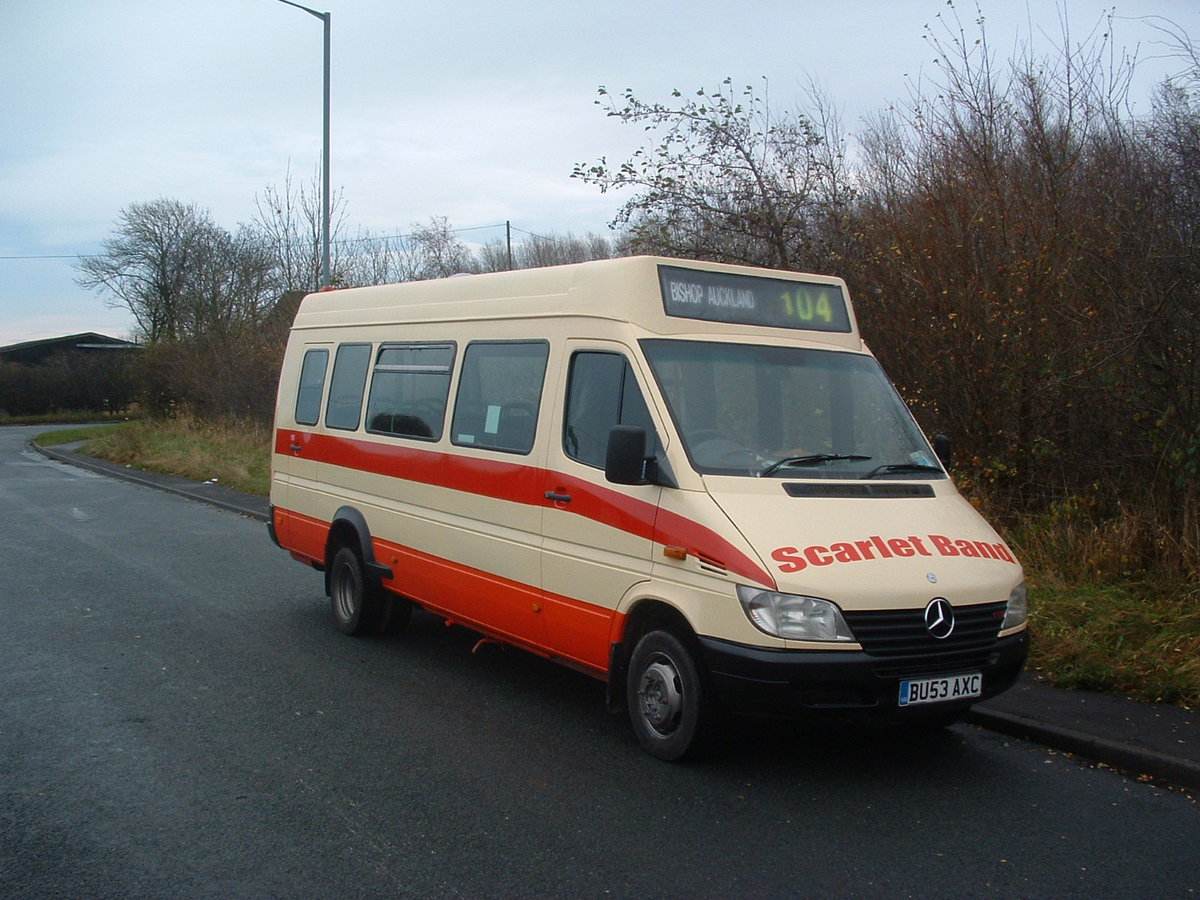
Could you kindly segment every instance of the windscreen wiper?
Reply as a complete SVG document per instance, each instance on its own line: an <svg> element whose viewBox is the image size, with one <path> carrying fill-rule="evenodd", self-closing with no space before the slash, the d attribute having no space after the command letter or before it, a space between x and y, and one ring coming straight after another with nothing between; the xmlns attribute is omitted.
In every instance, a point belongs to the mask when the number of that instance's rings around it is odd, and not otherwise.
<svg viewBox="0 0 1200 900"><path fill-rule="evenodd" d="M824 453L785 457L769 464L757 473L757 477L767 477L786 465L798 467L812 466L831 461L862 461L872 459L868 456L851 454L830 454Z"/></svg>
<svg viewBox="0 0 1200 900"><path fill-rule="evenodd" d="M933 472L941 474L943 470L940 466L916 463L900 463L879 466L862 476L864 480L887 474L900 473L910 473Z"/></svg>

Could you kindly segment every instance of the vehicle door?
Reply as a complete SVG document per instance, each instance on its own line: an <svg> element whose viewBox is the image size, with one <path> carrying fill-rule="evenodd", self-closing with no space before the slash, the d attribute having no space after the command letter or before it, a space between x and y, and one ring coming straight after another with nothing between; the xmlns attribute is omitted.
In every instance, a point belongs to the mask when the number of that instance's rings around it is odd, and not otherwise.
<svg viewBox="0 0 1200 900"><path fill-rule="evenodd" d="M618 603L632 586L649 578L655 517L661 488L654 485L616 485L605 480L604 469L609 430L616 424L643 425L655 446L658 432L647 406L639 376L625 347L613 343L569 341L564 387L555 411L545 477L542 572L547 630L555 652L587 668L603 671L607 668L611 625Z"/></svg>
<svg viewBox="0 0 1200 900"><path fill-rule="evenodd" d="M446 575L454 580L437 588L442 594L452 593L453 610L469 620L533 648L546 648L540 584L541 484L546 441L537 434L550 344L544 340L475 340L465 348L449 436L456 451L446 457L446 482L458 489L447 493L442 512L448 527L437 530L446 538L438 556L459 562Z"/></svg>
<svg viewBox="0 0 1200 900"><path fill-rule="evenodd" d="M297 493L318 480L316 463L309 451L313 428L319 423L332 350L328 344L311 344L304 347L297 376L283 379L282 383L295 386L290 396L284 396L279 408L279 420L276 425L271 492L271 503L280 510L291 511L296 509ZM291 541L290 514L276 517L276 525L280 530L278 537L287 546Z"/></svg>

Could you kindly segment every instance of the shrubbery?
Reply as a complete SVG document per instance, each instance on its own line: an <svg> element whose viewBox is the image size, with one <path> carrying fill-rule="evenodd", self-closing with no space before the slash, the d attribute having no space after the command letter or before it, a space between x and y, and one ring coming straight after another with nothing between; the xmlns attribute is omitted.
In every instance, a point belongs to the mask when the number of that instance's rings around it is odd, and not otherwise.
<svg viewBox="0 0 1200 900"><path fill-rule="evenodd" d="M64 352L52 355L45 362L34 365L15 363L0 363L0 416L33 416L66 411L82 411L100 413L117 413L126 409L136 396L138 390L133 369L133 353L122 351L92 354Z"/></svg>

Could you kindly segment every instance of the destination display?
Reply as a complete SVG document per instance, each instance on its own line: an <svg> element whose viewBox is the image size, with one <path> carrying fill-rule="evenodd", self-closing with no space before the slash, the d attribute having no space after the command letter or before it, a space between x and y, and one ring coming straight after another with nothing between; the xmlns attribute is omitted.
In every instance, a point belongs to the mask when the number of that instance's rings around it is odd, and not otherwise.
<svg viewBox="0 0 1200 900"><path fill-rule="evenodd" d="M841 286L807 282L705 271L673 266L659 266L659 276L665 312L670 316L727 323L845 333L851 330L846 301Z"/></svg>

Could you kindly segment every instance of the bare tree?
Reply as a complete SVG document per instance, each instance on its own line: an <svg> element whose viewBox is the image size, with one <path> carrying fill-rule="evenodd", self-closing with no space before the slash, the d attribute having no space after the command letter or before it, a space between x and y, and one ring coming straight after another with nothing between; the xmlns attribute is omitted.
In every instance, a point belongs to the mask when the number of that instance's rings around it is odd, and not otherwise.
<svg viewBox="0 0 1200 900"><path fill-rule="evenodd" d="M477 264L468 246L458 238L446 217L432 217L426 225L415 224L408 240L415 254L415 274L418 279L438 278L477 271Z"/></svg>
<svg viewBox="0 0 1200 900"><path fill-rule="evenodd" d="M930 429L949 430L959 439L960 457L1013 508L1031 509L1069 497L1086 496L1095 510L1153 509L1164 530L1136 551L1154 559L1153 546L1196 528L1194 473L1200 466L1200 332L1196 234L1200 234L1200 112L1180 85L1166 85L1150 120L1131 117L1126 99L1133 58L1112 51L1110 23L1103 23L1077 43L1065 33L1056 53L1042 59L1026 52L999 66L991 53L981 16L966 29L952 13L929 37L938 59L937 76L916 91L909 105L877 119L864 138L862 189L855 217L859 244L845 271L855 286L868 338Z"/></svg>
<svg viewBox="0 0 1200 900"><path fill-rule="evenodd" d="M568 264L615 257L628 254L621 237L613 238L591 233L581 237L568 232L564 234L527 234L526 238L511 248L511 260L508 246L503 242L495 242L484 245L478 252L479 268L483 271L499 271Z"/></svg>
<svg viewBox="0 0 1200 900"><path fill-rule="evenodd" d="M415 268L410 247L406 239L402 237L382 236L360 229L357 235L344 244L345 255L340 283L351 286L387 284L413 280Z"/></svg>
<svg viewBox="0 0 1200 900"><path fill-rule="evenodd" d="M236 238L215 224L206 210L166 198L130 205L120 213L114 235L104 242L101 254L80 258L76 265L79 285L105 293L111 306L128 309L134 318L138 335L145 342L182 339L205 331L229 319L253 319L267 303L268 264L259 246L241 231Z"/></svg>
<svg viewBox="0 0 1200 900"><path fill-rule="evenodd" d="M408 234L379 236L363 230L352 241L348 241L344 267L344 284L359 285L393 283L438 278L479 271L479 265L470 247L458 238L447 217L432 217L427 224L414 223Z"/></svg>
<svg viewBox="0 0 1200 900"><path fill-rule="evenodd" d="M277 292L281 294L287 290L316 291L321 285L321 197L319 179L316 172L308 185L295 186L289 166L282 188L269 185L255 199L256 213L250 226L255 236L271 253ZM331 283L347 284L347 271L353 264L341 238L345 220L345 202L341 190L336 190L331 197L330 228L331 254Z"/></svg>
<svg viewBox="0 0 1200 900"><path fill-rule="evenodd" d="M777 112L770 103L765 84L761 94L751 85L737 91L727 77L716 90L699 90L690 98L675 90L670 103L642 101L628 88L617 98L602 86L596 103L622 122L639 125L658 136L657 146L639 148L628 161L614 165L602 157L596 164L578 164L572 175L605 190L629 188L637 192L619 211L614 225L627 227L632 250L790 268L811 266L814 258L828 255L822 241L830 216L850 198L849 184L844 175L836 117L819 112L817 123L800 110Z"/></svg>
<svg viewBox="0 0 1200 900"><path fill-rule="evenodd" d="M162 199L145 203L134 203L121 212L114 235L104 243L104 253L78 261L79 284L107 293L111 305L127 308L134 316L139 336L148 348L137 358L142 402L153 411L166 412L184 405L206 414L260 414L270 406L272 370L278 366L278 354L263 345L263 336L277 299L272 254L253 230L242 226L234 235L215 224L206 210L174 200Z"/></svg>

